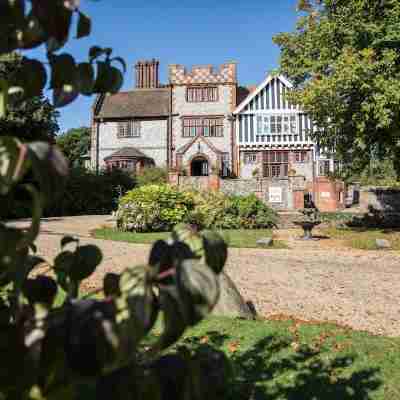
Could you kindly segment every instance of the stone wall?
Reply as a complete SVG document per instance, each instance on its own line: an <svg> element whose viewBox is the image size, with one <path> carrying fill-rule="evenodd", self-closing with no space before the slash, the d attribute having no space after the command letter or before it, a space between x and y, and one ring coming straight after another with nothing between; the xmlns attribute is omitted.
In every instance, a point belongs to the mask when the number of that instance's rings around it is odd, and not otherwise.
<svg viewBox="0 0 400 400"><path fill-rule="evenodd" d="M167 161L167 119L160 119L158 120L145 120L141 121L141 133L140 137L118 138L118 123L113 121L107 121L100 123L99 130L99 164L100 168L104 166L104 159L116 151L124 147L133 147L139 150L149 157L152 158L157 166L165 166Z"/></svg>
<svg viewBox="0 0 400 400"><path fill-rule="evenodd" d="M360 207L363 211L367 211L369 206L371 206L379 210L394 212L400 212L400 189L396 189L377 187L360 187L360 194L359 203Z"/></svg>
<svg viewBox="0 0 400 400"><path fill-rule="evenodd" d="M231 167L232 169L232 143L231 136L232 122L228 118L236 105L236 66L233 62L229 64L224 64L219 70L215 69L210 66L195 66L191 71L187 71L182 65L171 65L169 72L169 80L173 84L172 95L172 130L171 145L173 150L172 155L172 166L181 166L189 168L189 164L194 156L206 156L210 163L218 164L221 153L229 153ZM206 137L207 142L211 144L211 147L201 143L202 150L198 150L199 142L193 142L194 137L183 137L183 121L182 117L216 117L223 118L223 137ZM187 87L199 84L207 84L218 88L218 101L192 102L187 101L186 94ZM179 157L176 156L179 151Z"/></svg>

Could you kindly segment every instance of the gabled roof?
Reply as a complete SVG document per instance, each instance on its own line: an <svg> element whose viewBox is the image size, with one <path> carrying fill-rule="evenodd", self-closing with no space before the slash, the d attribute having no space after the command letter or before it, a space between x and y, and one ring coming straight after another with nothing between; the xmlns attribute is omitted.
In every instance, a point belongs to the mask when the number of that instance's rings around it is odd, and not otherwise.
<svg viewBox="0 0 400 400"><path fill-rule="evenodd" d="M267 76L267 77L257 88L257 89L251 92L237 107L233 112L233 114L237 114L243 110L264 88L275 78L279 79L285 86L289 88L293 88L293 84L287 79L284 76L280 75L271 75L271 74Z"/></svg>
<svg viewBox="0 0 400 400"><path fill-rule="evenodd" d="M213 152L218 154L222 152L216 148L212 143L203 136L196 136L190 141L176 150L176 153L179 154L184 154L195 142L199 141L203 141Z"/></svg>
<svg viewBox="0 0 400 400"><path fill-rule="evenodd" d="M143 158L151 158L149 157L139 150L133 147L125 147L118 150L107 157L105 157L105 160L112 158L138 158L142 159Z"/></svg>
<svg viewBox="0 0 400 400"><path fill-rule="evenodd" d="M157 88L153 89L135 89L131 91L117 93L117 94L105 96L98 108L96 117L103 118L123 118L146 117L166 117L169 115L170 107L170 92L168 88Z"/></svg>

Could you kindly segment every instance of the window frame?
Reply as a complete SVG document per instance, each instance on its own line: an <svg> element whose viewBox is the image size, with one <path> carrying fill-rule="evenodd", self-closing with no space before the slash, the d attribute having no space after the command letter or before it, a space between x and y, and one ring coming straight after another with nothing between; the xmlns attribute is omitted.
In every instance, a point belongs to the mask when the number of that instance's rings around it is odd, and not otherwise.
<svg viewBox="0 0 400 400"><path fill-rule="evenodd" d="M137 120L127 120L125 121L120 121L118 122L117 131L117 138L119 139L134 138L140 138L141 136L141 121Z"/></svg>
<svg viewBox="0 0 400 400"><path fill-rule="evenodd" d="M245 152L243 158L243 163L246 165L252 165L257 163L257 153L255 152Z"/></svg>
<svg viewBox="0 0 400 400"><path fill-rule="evenodd" d="M268 150L263 152L263 176L269 178L284 178L288 176L289 166L289 150Z"/></svg>
<svg viewBox="0 0 400 400"><path fill-rule="evenodd" d="M220 137L224 137L224 119L226 118L220 116L216 117L212 116L195 116L197 117L182 117L182 137L189 138L193 138L198 136L202 136L208 138Z"/></svg>
<svg viewBox="0 0 400 400"><path fill-rule="evenodd" d="M219 102L219 89L217 85L208 85L204 86L186 86L186 102L190 103L213 102Z"/></svg>

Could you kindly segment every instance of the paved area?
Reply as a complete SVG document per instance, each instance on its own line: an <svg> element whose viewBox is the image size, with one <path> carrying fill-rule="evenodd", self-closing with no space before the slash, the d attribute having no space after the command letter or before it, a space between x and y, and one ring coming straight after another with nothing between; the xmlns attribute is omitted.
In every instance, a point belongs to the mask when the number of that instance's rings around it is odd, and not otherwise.
<svg viewBox="0 0 400 400"><path fill-rule="evenodd" d="M328 245L329 240L307 243L295 240L300 231L288 230L278 234L286 240L291 248L286 250L230 249L227 271L234 281L245 298L253 302L259 314L265 317L280 315L292 316L307 320L330 321L356 329L391 336L400 336L400 254L392 251L385 252L352 250L339 246ZM43 220L41 233L38 239L38 252L50 261L57 254L61 237L67 233L80 237L82 243L90 243L98 245L103 251L104 259L94 276L85 285L89 288L100 287L103 274L108 271L120 271L127 267L146 262L150 246L107 241L90 238L90 231L107 223L105 216L85 216L80 217L52 218ZM18 221L17 225L24 226L30 221Z"/></svg>

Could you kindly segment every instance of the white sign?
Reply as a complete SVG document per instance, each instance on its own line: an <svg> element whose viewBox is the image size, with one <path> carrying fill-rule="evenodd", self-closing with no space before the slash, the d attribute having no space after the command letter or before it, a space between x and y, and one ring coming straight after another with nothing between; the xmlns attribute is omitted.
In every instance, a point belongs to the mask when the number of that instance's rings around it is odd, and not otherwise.
<svg viewBox="0 0 400 400"><path fill-rule="evenodd" d="M280 187L270 187L269 190L269 202L272 203L282 203L282 188Z"/></svg>
<svg viewBox="0 0 400 400"><path fill-rule="evenodd" d="M330 192L321 192L320 194L321 198L330 198Z"/></svg>

